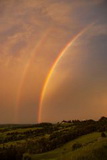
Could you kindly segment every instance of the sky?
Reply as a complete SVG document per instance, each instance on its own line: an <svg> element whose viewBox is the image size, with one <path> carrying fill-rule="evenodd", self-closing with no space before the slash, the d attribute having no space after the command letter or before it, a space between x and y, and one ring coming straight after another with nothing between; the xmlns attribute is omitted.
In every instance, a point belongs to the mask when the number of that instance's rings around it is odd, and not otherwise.
<svg viewBox="0 0 107 160"><path fill-rule="evenodd" d="M64 120L81 119L97 119L103 116L107 116L107 0L0 0L0 123L26 123L49 122L56 122Z"/></svg>

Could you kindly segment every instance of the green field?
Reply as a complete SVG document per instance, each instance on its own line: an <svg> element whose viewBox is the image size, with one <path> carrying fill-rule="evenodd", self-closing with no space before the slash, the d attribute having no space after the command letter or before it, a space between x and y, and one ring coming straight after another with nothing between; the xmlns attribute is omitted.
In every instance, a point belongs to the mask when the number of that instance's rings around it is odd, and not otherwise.
<svg viewBox="0 0 107 160"><path fill-rule="evenodd" d="M32 160L107 160L107 138L101 138L100 133L96 133L89 134L81 137L66 144L64 146L54 150L54 151L49 152L42 154L32 155ZM72 148L73 144L75 144L76 143L81 143L82 145L83 146L73 151Z"/></svg>
<svg viewBox="0 0 107 160"><path fill-rule="evenodd" d="M66 121L59 123L52 124L50 123L44 123L32 125L0 125L0 160L13 160L11 159L18 160L107 160L107 118L103 117L98 121L89 120L83 121L76 120L72 121Z"/></svg>

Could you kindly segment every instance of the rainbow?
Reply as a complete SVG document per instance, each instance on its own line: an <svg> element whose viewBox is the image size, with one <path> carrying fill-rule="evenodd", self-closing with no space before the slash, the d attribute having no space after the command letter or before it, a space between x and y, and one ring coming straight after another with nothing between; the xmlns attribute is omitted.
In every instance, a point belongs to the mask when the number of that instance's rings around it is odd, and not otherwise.
<svg viewBox="0 0 107 160"><path fill-rule="evenodd" d="M67 43L67 44L62 51L61 51L56 59L53 64L45 80L44 85L42 89L42 91L40 97L39 107L38 114L38 123L42 122L41 121L42 108L42 104L43 102L44 96L46 92L47 87L53 73L58 63L66 52L75 42L78 38L82 36L85 32L89 30L89 28L93 26L95 23L96 22L89 24L88 26L83 29L81 30L83 31L81 31L73 37L71 41Z"/></svg>
<svg viewBox="0 0 107 160"><path fill-rule="evenodd" d="M14 118L17 123L18 117L18 112L20 104L21 95L23 86L26 78L26 76L28 72L28 71L33 59L34 59L35 53L37 53L37 52L43 43L46 41L47 37L52 30L52 29L53 28L49 29L43 34L45 35L42 35L42 37L38 42L37 44L34 48L30 54L30 57L28 61L25 65L22 77L18 88L16 100L15 111L14 110L15 115L14 113L15 118Z"/></svg>

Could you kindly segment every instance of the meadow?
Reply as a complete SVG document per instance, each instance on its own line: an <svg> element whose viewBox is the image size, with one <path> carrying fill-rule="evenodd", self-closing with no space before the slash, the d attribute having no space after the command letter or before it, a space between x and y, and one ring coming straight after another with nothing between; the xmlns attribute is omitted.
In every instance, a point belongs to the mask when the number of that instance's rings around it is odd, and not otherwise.
<svg viewBox="0 0 107 160"><path fill-rule="evenodd" d="M64 121L53 124L51 123L47 123L20 125L0 125L0 160L13 160L11 159L18 160L106 160L107 158L107 136L106 138L107 132L106 134L107 128L107 117L103 117L98 120L99 121L89 120L81 121L77 120L69 121Z"/></svg>

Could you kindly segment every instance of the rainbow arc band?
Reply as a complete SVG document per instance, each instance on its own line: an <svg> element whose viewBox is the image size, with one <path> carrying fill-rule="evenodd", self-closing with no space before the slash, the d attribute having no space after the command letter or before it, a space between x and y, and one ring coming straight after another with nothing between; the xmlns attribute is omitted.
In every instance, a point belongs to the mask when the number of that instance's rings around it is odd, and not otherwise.
<svg viewBox="0 0 107 160"><path fill-rule="evenodd" d="M48 84L55 69L58 63L64 55L69 48L76 42L76 40L89 30L96 22L92 23L87 26L74 36L71 41L67 43L63 50L58 54L58 56L54 62L45 80L42 90L40 97L39 107L38 114L38 123L42 122L41 121L42 115L42 106L44 98Z"/></svg>
<svg viewBox="0 0 107 160"><path fill-rule="evenodd" d="M18 114L19 110L18 112L19 109L21 98L22 89L27 75L29 69L33 59L34 59L35 54L38 52L41 46L46 40L48 36L52 31L52 28L51 28L47 29L47 30L42 36L36 45L33 49L30 54L30 58L29 58L27 63L25 65L22 77L20 82L19 85L17 93L16 102L15 109L14 114L15 112L14 117L15 120L17 123L18 119Z"/></svg>

